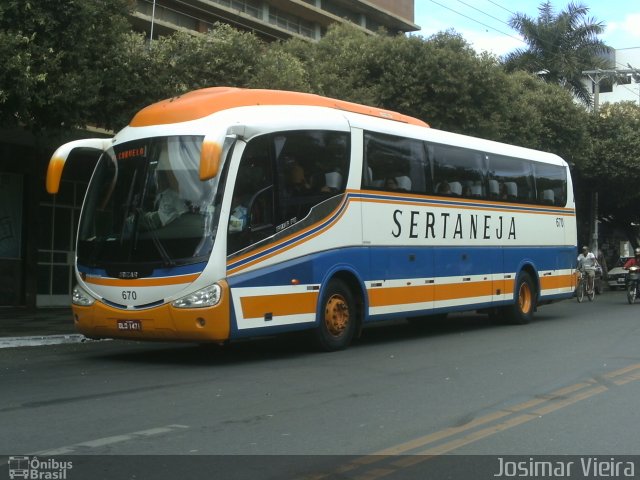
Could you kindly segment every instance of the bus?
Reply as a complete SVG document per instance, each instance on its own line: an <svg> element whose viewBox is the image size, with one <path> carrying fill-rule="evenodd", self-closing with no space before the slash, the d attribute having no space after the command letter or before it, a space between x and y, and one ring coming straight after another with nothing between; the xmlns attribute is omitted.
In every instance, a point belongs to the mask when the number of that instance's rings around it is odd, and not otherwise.
<svg viewBox="0 0 640 480"><path fill-rule="evenodd" d="M87 189L78 225L72 310L77 330L87 337L220 343L307 329L322 350L344 349L369 323L403 317L417 322L459 311L480 311L520 324L529 322L539 305L571 297L575 289L576 227L572 181L567 163L556 155L434 129L421 120L390 111L305 93L214 86L157 103L140 110L126 127L111 138L75 140L58 148L49 162L46 181L48 193L57 193L66 160L85 161L89 150L99 156Z"/></svg>

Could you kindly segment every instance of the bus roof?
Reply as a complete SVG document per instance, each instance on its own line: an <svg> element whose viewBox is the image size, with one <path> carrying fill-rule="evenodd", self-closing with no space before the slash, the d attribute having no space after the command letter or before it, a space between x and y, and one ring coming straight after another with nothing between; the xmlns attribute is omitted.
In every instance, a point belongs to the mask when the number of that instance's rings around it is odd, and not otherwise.
<svg viewBox="0 0 640 480"><path fill-rule="evenodd" d="M227 87L212 87L189 92L183 95L162 101L151 105L138 112L130 122L130 126L137 127L184 122L203 118L217 112L238 107L264 105L279 105L318 106L331 108L426 127L430 126L419 119L391 111L307 93L259 89L246 89Z"/></svg>

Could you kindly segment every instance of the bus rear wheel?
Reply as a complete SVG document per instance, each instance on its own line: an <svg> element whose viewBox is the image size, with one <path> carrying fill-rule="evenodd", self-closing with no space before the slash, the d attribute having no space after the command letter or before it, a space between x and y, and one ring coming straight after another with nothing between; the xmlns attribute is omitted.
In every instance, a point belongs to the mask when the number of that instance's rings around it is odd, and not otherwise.
<svg viewBox="0 0 640 480"><path fill-rule="evenodd" d="M532 278L528 273L523 271L517 276L516 287L514 294L514 304L507 308L506 314L506 318L510 323L517 324L526 324L530 322L533 317L536 303L536 292Z"/></svg>
<svg viewBox="0 0 640 480"><path fill-rule="evenodd" d="M322 298L320 316L317 327L314 331L314 340L320 349L326 351L334 351L344 349L350 344L356 330L356 310L352 292L344 282L338 279L333 279L329 283Z"/></svg>

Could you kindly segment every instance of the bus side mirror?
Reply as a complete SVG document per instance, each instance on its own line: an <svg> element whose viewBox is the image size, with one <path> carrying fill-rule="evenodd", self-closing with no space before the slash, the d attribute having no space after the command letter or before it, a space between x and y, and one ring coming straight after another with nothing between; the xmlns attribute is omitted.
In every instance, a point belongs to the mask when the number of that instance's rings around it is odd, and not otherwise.
<svg viewBox="0 0 640 480"><path fill-rule="evenodd" d="M222 144L215 140L206 136L203 142L200 158L199 177L202 182L213 178L217 176L222 155Z"/></svg>
<svg viewBox="0 0 640 480"><path fill-rule="evenodd" d="M74 149L82 148L103 152L108 149L111 143L111 139L97 138L85 139L69 142L61 146L55 151L50 160L47 171L46 180L46 188L48 193L53 194L58 194L62 174L66 161Z"/></svg>
<svg viewBox="0 0 640 480"><path fill-rule="evenodd" d="M237 138L240 137L239 133L243 132L244 126L235 125L223 130L206 135L203 141L200 157L199 175L200 181L206 181L216 177L218 173L223 160L229 152Z"/></svg>

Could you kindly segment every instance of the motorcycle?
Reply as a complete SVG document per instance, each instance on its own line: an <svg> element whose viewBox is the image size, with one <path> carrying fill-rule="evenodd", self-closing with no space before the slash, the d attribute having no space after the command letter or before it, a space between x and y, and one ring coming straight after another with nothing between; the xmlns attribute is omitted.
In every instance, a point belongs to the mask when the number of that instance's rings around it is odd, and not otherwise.
<svg viewBox="0 0 640 480"><path fill-rule="evenodd" d="M627 295L628 303L631 304L635 303L636 298L640 297L640 267L634 265L629 268L629 272L627 278Z"/></svg>

